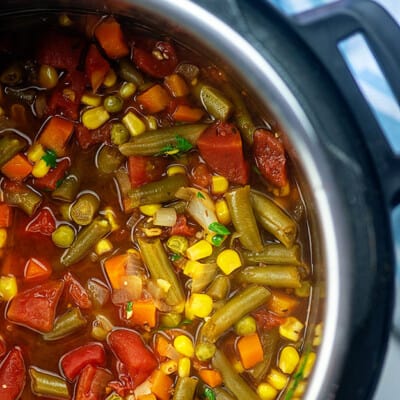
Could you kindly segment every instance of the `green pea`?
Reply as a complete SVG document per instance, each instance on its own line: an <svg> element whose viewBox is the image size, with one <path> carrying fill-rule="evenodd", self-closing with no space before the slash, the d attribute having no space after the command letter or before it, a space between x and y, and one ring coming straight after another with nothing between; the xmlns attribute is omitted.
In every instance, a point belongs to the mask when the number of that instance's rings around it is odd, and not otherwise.
<svg viewBox="0 0 400 400"><path fill-rule="evenodd" d="M237 334L241 336L252 334L256 332L256 322L255 320L252 316L248 315L242 318L234 324L234 329Z"/></svg>
<svg viewBox="0 0 400 400"><path fill-rule="evenodd" d="M111 96L107 96L104 100L103 105L107 112L112 113L117 113L121 111L123 106L123 101L119 96L113 95L109 95Z"/></svg>
<svg viewBox="0 0 400 400"><path fill-rule="evenodd" d="M123 123L117 122L112 125L111 132L111 142L115 145L121 145L129 141L130 137L130 134L128 130Z"/></svg>
<svg viewBox="0 0 400 400"><path fill-rule="evenodd" d="M70 226L66 224L63 224L58 227L52 234L52 239L54 244L59 247L64 248L68 248L72 243L74 241L75 235L74 229Z"/></svg>

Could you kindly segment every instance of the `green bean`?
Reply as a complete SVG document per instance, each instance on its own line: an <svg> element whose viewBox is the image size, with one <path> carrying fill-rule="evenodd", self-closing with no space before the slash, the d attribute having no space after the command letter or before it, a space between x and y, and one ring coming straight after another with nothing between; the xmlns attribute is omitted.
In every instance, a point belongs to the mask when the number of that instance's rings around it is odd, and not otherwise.
<svg viewBox="0 0 400 400"><path fill-rule="evenodd" d="M267 266L250 266L238 271L235 277L240 283L252 283L278 288L297 288L301 287L300 275L297 266L271 265Z"/></svg>
<svg viewBox="0 0 400 400"><path fill-rule="evenodd" d="M174 393L173 398L173 400L193 400L195 395L196 388L198 383L198 379L191 377L179 377L176 384Z"/></svg>
<svg viewBox="0 0 400 400"><path fill-rule="evenodd" d="M117 113L121 111L123 106L123 102L122 98L116 95L109 95L104 99L103 104L104 108L110 113Z"/></svg>
<svg viewBox="0 0 400 400"><path fill-rule="evenodd" d="M129 131L128 130L123 123L117 122L112 124L111 131L110 136L111 134L111 140L112 144L119 146L129 141L130 135Z"/></svg>
<svg viewBox="0 0 400 400"><path fill-rule="evenodd" d="M41 397L49 397L54 398L69 399L70 397L67 384L65 380L59 376L47 371L40 370L33 367L29 367L29 372L31 383L31 389L34 394Z"/></svg>
<svg viewBox="0 0 400 400"><path fill-rule="evenodd" d="M226 298L229 293L230 289L230 280L228 276L222 275L218 275L211 284L207 291L207 294L213 298L215 300L222 300Z"/></svg>
<svg viewBox="0 0 400 400"><path fill-rule="evenodd" d="M250 191L250 200L257 219L264 229L271 233L287 247L291 247L296 239L297 231L297 227L296 222L275 203L270 199L263 195L254 191Z"/></svg>
<svg viewBox="0 0 400 400"><path fill-rule="evenodd" d="M209 320L201 327L199 336L200 340L213 343L217 341L220 336L234 325L239 320L244 316L257 308L266 302L270 296L270 291L262 286L255 285L251 285L235 295L231 298L211 316Z"/></svg>
<svg viewBox="0 0 400 400"><path fill-rule="evenodd" d="M166 296L166 303L176 309L176 311L182 311L185 301L185 297L183 289L177 277L160 240L158 239L151 241L149 241L138 239L139 246L143 260L149 271L152 279L156 280L161 279L167 282L171 285Z"/></svg>
<svg viewBox="0 0 400 400"><path fill-rule="evenodd" d="M27 186L21 183L12 183L6 186L4 190L4 198L5 202L11 205L15 206L19 208L29 216L31 216L35 213L39 206L42 200L41 196L33 190Z"/></svg>
<svg viewBox="0 0 400 400"><path fill-rule="evenodd" d="M141 187L130 190L127 194L129 201L129 206L133 208L143 205L157 203L161 203L173 200L175 199L175 194L179 188L187 186L188 182L186 175L180 174L166 177L158 181L149 183L141 186Z"/></svg>
<svg viewBox="0 0 400 400"><path fill-rule="evenodd" d="M100 150L97 155L97 166L100 171L105 174L110 174L116 171L120 166L125 159L125 158L116 147L105 145Z"/></svg>
<svg viewBox="0 0 400 400"><path fill-rule="evenodd" d="M122 58L119 62L117 73L124 80L133 83L138 87L142 86L144 83L144 79L142 75L136 68L132 62L127 58Z"/></svg>
<svg viewBox="0 0 400 400"><path fill-rule="evenodd" d="M255 393L241 376L237 372L234 368L232 364L224 354L221 350L217 350L212 360L212 364L215 369L219 370L222 376L224 384L238 399L255 400L260 400L259 396Z"/></svg>
<svg viewBox="0 0 400 400"><path fill-rule="evenodd" d="M239 239L245 249L256 251L261 251L263 247L260 235L250 201L250 186L245 186L233 190L225 194L226 201L227 201L233 225L240 236Z"/></svg>
<svg viewBox="0 0 400 400"><path fill-rule="evenodd" d="M16 155L18 153L24 149L27 144L25 140L17 135L13 134L4 134L0 139L0 168Z"/></svg>
<svg viewBox="0 0 400 400"><path fill-rule="evenodd" d="M247 251L242 251L241 256L245 264L252 264L261 263L277 265L301 265L301 250L299 245L295 245L290 248L286 248L284 245L276 243L265 245L261 252Z"/></svg>
<svg viewBox="0 0 400 400"><path fill-rule="evenodd" d="M173 207L178 214L183 214L186 210L187 203L184 201L177 201L170 204L169 203L169 207Z"/></svg>
<svg viewBox="0 0 400 400"><path fill-rule="evenodd" d="M84 258L98 241L107 235L111 231L111 227L109 222L105 219L99 219L94 220L91 224L82 229L78 234L71 246L64 253L61 258L61 263L66 266L70 266Z"/></svg>
<svg viewBox="0 0 400 400"><path fill-rule="evenodd" d="M232 395L222 388L221 387L217 387L213 389L216 396L216 400L237 400L237 397Z"/></svg>
<svg viewBox="0 0 400 400"><path fill-rule="evenodd" d="M55 322L53 328L50 332L44 333L42 336L45 341L53 341L61 339L77 331L86 325L87 321L83 316L81 312L79 307L73 307L63 314L58 317Z"/></svg>
<svg viewBox="0 0 400 400"><path fill-rule="evenodd" d="M168 328L174 328L178 327L182 320L182 315L178 313L169 312L160 316L161 327L162 326Z"/></svg>
<svg viewBox="0 0 400 400"><path fill-rule="evenodd" d="M72 174L66 177L62 182L59 187L56 188L51 194L52 199L61 200L67 202L71 202L75 199L79 190L80 182L79 176Z"/></svg>
<svg viewBox="0 0 400 400"><path fill-rule="evenodd" d="M253 135L255 128L254 123L242 96L240 94L231 84L227 83L223 85L223 90L228 96L232 102L234 106L234 115L235 121L241 133L243 138L248 145L252 145L253 141Z"/></svg>
<svg viewBox="0 0 400 400"><path fill-rule="evenodd" d="M90 224L93 220L94 216L99 208L100 200L95 194L91 193L85 193L81 195L71 207L70 211L70 215L72 219L76 224L84 226Z"/></svg>
<svg viewBox="0 0 400 400"><path fill-rule="evenodd" d="M188 124L165 128L161 128L151 131L133 139L129 142L123 144L118 148L122 154L126 156L140 155L145 156L155 155L176 149L181 150L180 145L182 138L189 142L193 146L195 145L200 135L204 132L208 125L199 123L200 124Z"/></svg>
<svg viewBox="0 0 400 400"><path fill-rule="evenodd" d="M229 99L219 90L204 83L200 82L193 88L193 92L195 96L202 104L209 114L210 114L215 118L222 121L225 121L229 118L233 111L233 105Z"/></svg>

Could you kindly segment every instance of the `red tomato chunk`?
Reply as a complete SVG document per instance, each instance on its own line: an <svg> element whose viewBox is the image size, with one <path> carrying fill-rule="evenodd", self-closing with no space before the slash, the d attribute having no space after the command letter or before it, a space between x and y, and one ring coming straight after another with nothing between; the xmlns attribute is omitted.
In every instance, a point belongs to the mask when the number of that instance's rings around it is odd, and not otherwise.
<svg viewBox="0 0 400 400"><path fill-rule="evenodd" d="M26 379L26 374L24 361L22 355L21 348L15 347L9 351L9 352L0 364L0 400L15 400L19 398L24 388Z"/></svg>

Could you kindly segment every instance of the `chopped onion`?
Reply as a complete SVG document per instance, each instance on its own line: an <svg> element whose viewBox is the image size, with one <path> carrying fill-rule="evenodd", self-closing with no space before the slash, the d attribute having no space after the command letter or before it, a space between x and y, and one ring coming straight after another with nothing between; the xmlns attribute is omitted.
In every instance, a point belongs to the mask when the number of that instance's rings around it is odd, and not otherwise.
<svg viewBox="0 0 400 400"><path fill-rule="evenodd" d="M103 306L108 300L110 296L110 292L108 288L105 284L99 280L95 278L90 278L87 282L86 287L91 300L94 305L94 306L99 308Z"/></svg>
<svg viewBox="0 0 400 400"><path fill-rule="evenodd" d="M168 208L162 208L158 209L154 215L154 219L153 221L154 225L161 226L171 227L175 225L176 224L177 216L176 210L174 208L170 208L166 207Z"/></svg>
<svg viewBox="0 0 400 400"><path fill-rule="evenodd" d="M114 289L112 293L112 302L115 304L122 304L140 299L142 297L143 289L143 282L141 277L133 275L127 275L122 278L123 287L119 289Z"/></svg>

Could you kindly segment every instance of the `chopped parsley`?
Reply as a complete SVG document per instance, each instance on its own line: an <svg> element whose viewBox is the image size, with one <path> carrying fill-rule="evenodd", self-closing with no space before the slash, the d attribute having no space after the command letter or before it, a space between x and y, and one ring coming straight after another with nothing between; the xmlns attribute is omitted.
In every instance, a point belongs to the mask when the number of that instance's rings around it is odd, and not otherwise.
<svg viewBox="0 0 400 400"><path fill-rule="evenodd" d="M182 257L180 256L182 255L178 254L175 253L171 255L171 260L173 261L177 261Z"/></svg>
<svg viewBox="0 0 400 400"><path fill-rule="evenodd" d="M208 227L209 230L214 232L218 234L219 235L223 235L225 236L230 234L231 233L228 228L227 228L222 224L218 222L212 222Z"/></svg>
<svg viewBox="0 0 400 400"><path fill-rule="evenodd" d="M52 167L50 168L55 168L57 164L57 157L56 153L52 150L51 149L47 149L41 159L45 161L47 166Z"/></svg>
<svg viewBox="0 0 400 400"><path fill-rule="evenodd" d="M175 135L175 144L169 144L165 146L161 149L160 154L170 154L168 155L176 154L180 152L186 152L192 149L193 147L191 143L185 138L179 135Z"/></svg>
<svg viewBox="0 0 400 400"><path fill-rule="evenodd" d="M222 243L224 239L224 236L222 235L217 234L215 235L211 238L211 240L212 244L217 247L219 247Z"/></svg>
<svg viewBox="0 0 400 400"><path fill-rule="evenodd" d="M205 197L202 192L198 191L196 195L197 197L198 198L205 199Z"/></svg>
<svg viewBox="0 0 400 400"><path fill-rule="evenodd" d="M204 390L204 398L208 400L216 400L216 397L214 392L211 388L207 387Z"/></svg>
<svg viewBox="0 0 400 400"><path fill-rule="evenodd" d="M307 362L310 351L308 350L303 357L302 363L300 365L298 370L293 376L292 384L291 385L289 389L286 393L284 399L285 400L291 400L294 395L295 391L298 386L300 382L304 377L304 372Z"/></svg>
<svg viewBox="0 0 400 400"><path fill-rule="evenodd" d="M133 313L133 303L134 302L131 301L127 302L125 311L126 313L126 318L129 319L132 317Z"/></svg>

